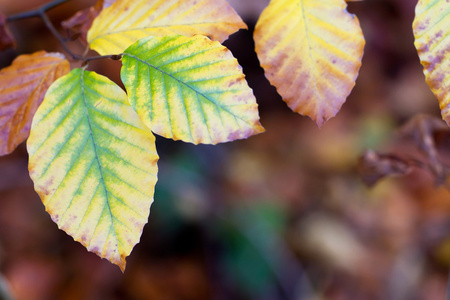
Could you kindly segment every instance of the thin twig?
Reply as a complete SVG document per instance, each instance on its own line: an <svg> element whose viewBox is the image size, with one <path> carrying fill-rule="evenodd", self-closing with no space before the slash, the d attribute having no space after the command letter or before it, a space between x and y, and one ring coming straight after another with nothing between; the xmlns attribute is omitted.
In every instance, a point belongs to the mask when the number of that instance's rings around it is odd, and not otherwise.
<svg viewBox="0 0 450 300"><path fill-rule="evenodd" d="M70 1L68 0L56 0L49 3L43 5L37 9L32 10L16 14L17 15L8 16L6 21L10 22L23 19L34 17L40 17L40 12L44 12L49 10L65 2Z"/></svg>
<svg viewBox="0 0 450 300"><path fill-rule="evenodd" d="M84 63L88 63L90 61L102 59L106 59L119 60L122 58L122 54L117 54L119 55L114 54L116 55L110 55L96 56L84 58L83 61Z"/></svg>
<svg viewBox="0 0 450 300"><path fill-rule="evenodd" d="M37 17L41 18L45 24L45 25L58 40L61 44L65 51L73 60L82 61L82 65L87 65L90 61L108 58L114 60L119 60L122 58L122 54L114 55L109 55L89 57L86 58L85 55L80 55L72 52L72 51L68 46L64 37L60 34L51 21L47 15L46 12L51 9L70 0L56 0L49 3L45 4L37 9L32 10L7 17L7 19L9 22L28 18Z"/></svg>
<svg viewBox="0 0 450 300"><path fill-rule="evenodd" d="M84 66L88 65L90 61L104 59L120 60L122 58L122 54L118 55L111 55L95 56L91 57L83 58L83 62L82 65Z"/></svg>
<svg viewBox="0 0 450 300"><path fill-rule="evenodd" d="M73 53L67 45L64 39L59 33L53 25L51 21L46 14L45 11L41 11L40 10L39 15L44 22L46 26L52 33L60 42L66 52L75 60L84 60L84 58L80 55Z"/></svg>

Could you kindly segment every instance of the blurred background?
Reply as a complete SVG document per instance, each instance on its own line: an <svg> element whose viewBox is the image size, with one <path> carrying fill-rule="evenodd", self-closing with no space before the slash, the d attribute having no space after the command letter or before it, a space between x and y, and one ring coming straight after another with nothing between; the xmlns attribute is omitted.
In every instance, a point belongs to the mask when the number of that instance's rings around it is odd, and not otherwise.
<svg viewBox="0 0 450 300"><path fill-rule="evenodd" d="M450 137L445 126L435 125L440 117L438 102L426 85L414 45L411 27L416 1L396 0L370 0L349 3L348 10L358 16L366 39L365 53L356 86L338 114L319 130L310 119L291 112L264 76L253 49L252 32L258 17L269 0L229 0L250 28L232 35L225 43L239 60L258 101L262 125L267 129L265 133L248 139L214 146L193 145L157 137L159 176L150 217L139 243L128 258L124 275L117 267L89 252L56 226L45 211L28 175L26 149L24 143L13 153L0 159L0 290L8 289L14 300L78 299L177 300L387 300L444 300L450 261L450 194L446 182ZM0 52L0 67L7 66L16 55L40 50L63 51L38 18L11 23L11 30L17 37L18 49ZM70 1L48 13L56 25L80 9L93 5L94 1ZM36 0L18 1L0 0L0 10L9 15L36 7L46 2ZM120 62L100 61L91 64L90 68L119 82ZM360 157L370 149L387 155L365 160ZM426 112L430 117L418 120L413 117ZM383 174L404 174L375 180ZM73 42L74 50L81 52L83 48ZM369 187L363 182L364 177L373 185ZM407 134L400 130L408 123Z"/></svg>

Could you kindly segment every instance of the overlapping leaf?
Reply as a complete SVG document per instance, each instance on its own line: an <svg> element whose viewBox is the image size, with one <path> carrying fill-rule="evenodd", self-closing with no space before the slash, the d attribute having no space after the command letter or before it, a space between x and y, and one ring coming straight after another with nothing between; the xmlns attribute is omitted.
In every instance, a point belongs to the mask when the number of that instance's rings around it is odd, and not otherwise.
<svg viewBox="0 0 450 300"><path fill-rule="evenodd" d="M187 142L213 144L245 138L264 131L259 122L256 100L252 91L248 86L241 68L229 50L217 42L212 41L203 36L186 37L177 35L161 38L150 37L142 39L131 46L125 51L121 76L127 90L130 102L143 121L152 131L165 137Z"/></svg>
<svg viewBox="0 0 450 300"><path fill-rule="evenodd" d="M22 142L28 137L31 125L32 119L38 107L41 103L47 90L52 83L58 78L69 72L70 68L69 63L62 54L56 53L46 53L44 50L30 55L22 55L15 59L11 66L5 68L0 71L0 155L9 154Z"/></svg>
<svg viewBox="0 0 450 300"><path fill-rule="evenodd" d="M413 29L415 38L415 45L424 69L424 73L428 84L433 92L437 97L439 101L443 119L450 125L450 30L450 1L442 0L419 0L416 9L416 13L413 25Z"/></svg>
<svg viewBox="0 0 450 300"><path fill-rule="evenodd" d="M139 240L143 227L147 221L153 197L157 171L157 158L154 136L142 123L129 104L123 90L104 76L79 69L75 69L51 86L42 104L37 111L33 121L31 133L27 143L29 155L29 171L35 187L52 219L64 230L88 249L116 264L124 271L125 259Z"/></svg>
<svg viewBox="0 0 450 300"><path fill-rule="evenodd" d="M66 29L69 37L72 38L80 36L82 42L87 44L87 33L92 24L93 20L99 15L102 10L110 6L116 0L98 0L94 6L78 11L77 13L67 20L66 20L61 23L62 27Z"/></svg>
<svg viewBox="0 0 450 300"><path fill-rule="evenodd" d="M241 28L246 28L245 24L228 3L224 0L117 0L113 5L101 12L94 22L88 33L88 38L91 48L103 55L110 54L119 54L136 41L147 36L155 36L162 37L168 35L179 34L187 36L192 36L198 34L209 36L212 40L223 41L230 35Z"/></svg>
<svg viewBox="0 0 450 300"><path fill-rule="evenodd" d="M16 42L14 37L10 31L6 21L7 21L6 17L0 10L0 51L16 46Z"/></svg>
<svg viewBox="0 0 450 300"><path fill-rule="evenodd" d="M364 38L357 18L346 11L347 3L343 0L272 0L269 5L263 12L256 26L254 36L258 57L268 79L276 88L290 108L296 112L310 117L320 126L337 113L351 91L355 83L361 63L364 45Z"/></svg>

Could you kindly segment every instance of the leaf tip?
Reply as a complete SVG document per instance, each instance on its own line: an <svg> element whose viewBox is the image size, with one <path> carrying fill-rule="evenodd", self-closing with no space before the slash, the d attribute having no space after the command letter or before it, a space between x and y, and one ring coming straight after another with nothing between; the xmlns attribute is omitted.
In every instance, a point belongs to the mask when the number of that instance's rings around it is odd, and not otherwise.
<svg viewBox="0 0 450 300"><path fill-rule="evenodd" d="M329 117L321 116L323 117L312 118L311 116L311 118L316 124L319 129L320 129L333 117Z"/></svg>
<svg viewBox="0 0 450 300"><path fill-rule="evenodd" d="M264 127L259 123L261 122L257 122L254 127L254 135L260 134L265 132L266 131Z"/></svg>
<svg viewBox="0 0 450 300"><path fill-rule="evenodd" d="M118 265L122 273L126 272L125 271L126 265L126 261L124 257L119 264L115 264Z"/></svg>

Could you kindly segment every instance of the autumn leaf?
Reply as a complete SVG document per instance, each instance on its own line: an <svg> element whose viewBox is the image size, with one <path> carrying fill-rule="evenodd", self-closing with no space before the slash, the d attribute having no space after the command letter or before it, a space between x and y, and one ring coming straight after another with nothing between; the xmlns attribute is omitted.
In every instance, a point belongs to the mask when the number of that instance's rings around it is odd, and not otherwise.
<svg viewBox="0 0 450 300"><path fill-rule="evenodd" d="M118 0L108 8L102 11L96 19L88 33L88 40L91 48L103 55L121 53L129 46L140 39L149 36L156 36L161 37L176 34L191 36L198 34L209 36L212 40L223 41L231 34L242 28L247 28L245 24L228 3L224 0L166 0L162 1L152 0Z"/></svg>
<svg viewBox="0 0 450 300"><path fill-rule="evenodd" d="M147 222L157 177L157 156L154 136L142 123L127 101L125 92L106 77L80 69L74 69L70 73L56 81L50 88L42 104L37 111L33 121L31 133L27 143L29 155L29 171L35 187L52 219L65 231L89 250L119 266L123 271L126 263L125 259L139 240L144 226Z"/></svg>
<svg viewBox="0 0 450 300"><path fill-rule="evenodd" d="M186 37L177 35L161 38L148 37L140 40L128 48L124 53L121 77L127 90L130 103L147 126L154 132L165 137L196 144L200 143L213 144L245 138L264 131L259 122L256 100L245 79L242 69L229 50L219 43L202 36Z"/></svg>
<svg viewBox="0 0 450 300"><path fill-rule="evenodd" d="M82 42L88 45L87 38L87 33L92 24L93 20L97 17L102 10L112 5L116 0L98 0L95 5L85 9L81 10L76 13L70 18L66 20L61 23L62 27L65 28L70 38L74 38L80 36Z"/></svg>
<svg viewBox="0 0 450 300"><path fill-rule="evenodd" d="M358 164L358 171L360 174L361 178L366 185L370 187L374 186L379 180L384 178L388 176L403 176L409 174L412 170L413 164L409 161L408 161L397 155L391 154L381 154L376 152L372 150L368 150L363 153L359 159Z"/></svg>
<svg viewBox="0 0 450 300"><path fill-rule="evenodd" d="M419 114L415 116L400 128L399 132L402 137L411 138L414 142L419 150L423 153L426 159L426 164L435 177L437 183L442 185L445 181L447 176L447 171L440 158L439 152L436 143L435 135L440 132L445 132L449 131L448 126L439 118L429 115L423 114Z"/></svg>
<svg viewBox="0 0 450 300"><path fill-rule="evenodd" d="M0 51L7 50L5 49L11 48L15 48L16 46L16 42L14 37L10 31L7 22L6 16L1 12L0 13Z"/></svg>
<svg viewBox="0 0 450 300"><path fill-rule="evenodd" d="M58 78L69 72L70 68L69 63L61 53L48 53L44 51L40 51L30 55L21 55L13 61L12 65L0 70L0 155L5 155L10 153L29 136L32 119L38 107L41 103L48 88Z"/></svg>
<svg viewBox="0 0 450 300"><path fill-rule="evenodd" d="M418 52L420 60L424 68L424 72L426 80L432 91L438 98L443 119L450 125L450 41L448 38L450 35L450 1L438 0L419 0L416 8L413 29L415 40L415 46Z"/></svg>
<svg viewBox="0 0 450 300"><path fill-rule="evenodd" d="M263 11L256 25L254 36L257 54L266 75L270 82L276 87L278 92L293 111L309 116L320 126L337 114L355 84L362 58L365 41L357 18L346 11L347 3L343 0L272 0L267 8Z"/></svg>

